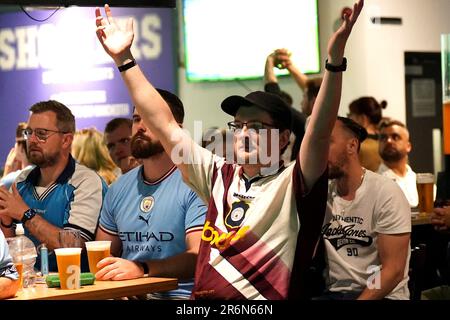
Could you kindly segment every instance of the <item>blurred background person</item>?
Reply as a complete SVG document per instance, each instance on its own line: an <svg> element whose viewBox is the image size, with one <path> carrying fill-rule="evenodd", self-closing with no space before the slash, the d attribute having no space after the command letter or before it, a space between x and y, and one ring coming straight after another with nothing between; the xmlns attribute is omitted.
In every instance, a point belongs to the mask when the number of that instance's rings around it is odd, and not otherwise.
<svg viewBox="0 0 450 320"><path fill-rule="evenodd" d="M286 49L275 49L275 51L268 55L265 65L264 79L265 85L264 87L265 91L279 95L288 105L292 107L291 111L292 115L292 133L290 138L290 142L286 150L283 154L283 160L286 162L294 161L300 149L300 147L305 131L306 120L311 114L314 103L319 90L322 78L310 79L298 69L298 67L292 62L290 52ZM274 67L281 69L287 69L298 85L303 92L303 99L301 103L301 112L293 107L293 100L290 94L280 89L277 77L274 71Z"/></svg>
<svg viewBox="0 0 450 320"><path fill-rule="evenodd" d="M109 153L116 166L119 167L122 175L140 164L131 154L131 148L132 124L132 120L127 118L114 118L105 125L104 136L105 142Z"/></svg>
<svg viewBox="0 0 450 320"><path fill-rule="evenodd" d="M74 139L72 146L72 155L78 162L95 171L103 178L108 185L114 182L117 178L117 167L111 158L104 142L102 133L94 128L88 128L75 132Z"/></svg>
<svg viewBox="0 0 450 320"><path fill-rule="evenodd" d="M20 122L16 129L16 140L14 148L12 148L9 154L6 162L4 174L0 180L0 184L9 189L11 185L21 172L23 170L29 167L31 168L32 164L28 161L27 152L26 141L24 137L23 132L26 127L26 122Z"/></svg>
<svg viewBox="0 0 450 320"><path fill-rule="evenodd" d="M368 135L366 140L361 144L361 148L359 154L359 158L362 166L372 171L376 172L382 161L382 160L379 154L378 130L378 126L382 118L382 109L386 109L387 104L386 100L379 103L372 97L362 97L351 102L349 106L349 112L348 117L353 120L366 129Z"/></svg>
<svg viewBox="0 0 450 320"><path fill-rule="evenodd" d="M382 162L377 171L380 174L392 179L399 185L406 197L411 207L416 207L418 204L418 195L416 181L416 174L408 164L408 154L411 152L412 148L409 138L409 131L401 121L391 120L390 121L382 122L379 131L379 153L382 159Z"/></svg>

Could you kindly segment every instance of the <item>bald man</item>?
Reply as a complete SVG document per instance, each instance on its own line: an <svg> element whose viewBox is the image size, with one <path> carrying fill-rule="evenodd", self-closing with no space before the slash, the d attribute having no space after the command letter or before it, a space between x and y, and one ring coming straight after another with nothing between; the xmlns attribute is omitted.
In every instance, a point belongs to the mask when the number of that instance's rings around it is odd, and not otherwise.
<svg viewBox="0 0 450 320"><path fill-rule="evenodd" d="M418 205L418 196L416 184L416 174L408 164L408 155L412 149L409 139L409 132L405 125L399 121L392 120L383 123L380 127L379 144L379 153L383 161L376 172L392 179L400 186L412 208Z"/></svg>

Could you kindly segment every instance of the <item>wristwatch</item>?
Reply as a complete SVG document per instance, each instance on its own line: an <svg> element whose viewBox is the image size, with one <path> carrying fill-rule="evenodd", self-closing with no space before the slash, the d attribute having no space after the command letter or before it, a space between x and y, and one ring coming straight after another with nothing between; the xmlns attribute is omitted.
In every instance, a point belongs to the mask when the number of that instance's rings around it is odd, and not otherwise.
<svg viewBox="0 0 450 320"><path fill-rule="evenodd" d="M21 220L21 223L24 225L26 221L30 220L31 219L36 215L36 211L34 209L30 208L25 211Z"/></svg>
<svg viewBox="0 0 450 320"><path fill-rule="evenodd" d="M328 63L328 59L326 59L325 68L327 70L331 72L341 72L346 71L347 67L347 60L344 56L342 64L338 66L333 65Z"/></svg>
<svg viewBox="0 0 450 320"><path fill-rule="evenodd" d="M134 260L135 263L143 268L144 276L149 274L149 268L146 262Z"/></svg>

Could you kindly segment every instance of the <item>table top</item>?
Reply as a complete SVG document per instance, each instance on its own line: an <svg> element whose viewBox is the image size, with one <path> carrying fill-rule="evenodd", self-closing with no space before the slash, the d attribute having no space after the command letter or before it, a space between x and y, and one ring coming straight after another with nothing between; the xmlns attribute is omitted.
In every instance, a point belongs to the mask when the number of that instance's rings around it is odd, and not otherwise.
<svg viewBox="0 0 450 320"><path fill-rule="evenodd" d="M113 281L97 281L92 285L83 286L79 289L69 290L63 290L59 288L48 288L46 284L37 284L32 288L26 288L20 289L12 300L95 300L110 299L129 296L140 295L147 293L172 290L178 288L177 279L170 278L145 277L131 280Z"/></svg>

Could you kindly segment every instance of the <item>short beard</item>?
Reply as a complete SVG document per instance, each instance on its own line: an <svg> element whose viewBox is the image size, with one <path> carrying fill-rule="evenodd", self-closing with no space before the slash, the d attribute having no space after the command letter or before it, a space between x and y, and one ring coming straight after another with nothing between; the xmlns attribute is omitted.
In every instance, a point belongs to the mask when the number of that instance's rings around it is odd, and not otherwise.
<svg viewBox="0 0 450 320"><path fill-rule="evenodd" d="M335 166L329 166L328 169L328 179L337 179L342 178L345 174L339 167Z"/></svg>
<svg viewBox="0 0 450 320"><path fill-rule="evenodd" d="M404 158L406 156L399 151L394 149L384 149L380 154L381 158L386 162L390 163L397 162Z"/></svg>
<svg viewBox="0 0 450 320"><path fill-rule="evenodd" d="M31 152L27 152L27 156L30 162L40 168L45 168L54 166L57 162L60 157L60 153L58 152L52 154L48 154L46 155L42 154L42 153L38 155L37 156L35 151L33 156L29 153Z"/></svg>
<svg viewBox="0 0 450 320"><path fill-rule="evenodd" d="M132 156L138 159L146 159L151 157L165 152L164 148L160 142L154 142L148 137L141 134L135 134L131 140L131 150Z"/></svg>
<svg viewBox="0 0 450 320"><path fill-rule="evenodd" d="M341 178L345 176L345 173L343 169L345 163L348 163L349 159L346 155L341 155L341 156L337 158L337 160L335 164L328 164L328 178L331 179L337 179Z"/></svg>

